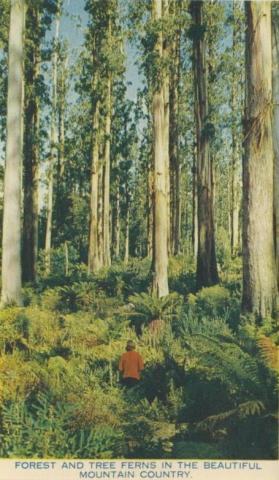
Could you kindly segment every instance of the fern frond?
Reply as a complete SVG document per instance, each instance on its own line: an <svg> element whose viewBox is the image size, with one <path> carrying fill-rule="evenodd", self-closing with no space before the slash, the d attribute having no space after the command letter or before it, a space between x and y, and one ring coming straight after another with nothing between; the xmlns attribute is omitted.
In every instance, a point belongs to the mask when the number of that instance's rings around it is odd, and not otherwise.
<svg viewBox="0 0 279 480"><path fill-rule="evenodd" d="M259 338L257 342L259 347L261 356L269 367L275 370L279 373L279 347L275 344L271 338L266 336L263 336Z"/></svg>
<svg viewBox="0 0 279 480"><path fill-rule="evenodd" d="M185 345L188 350L190 356L195 357L198 361L195 368L199 373L203 373L204 377L208 380L216 379L220 381L231 391L241 391L245 392L249 391L251 395L260 395L261 389L261 382L258 365L255 359L230 338L229 341L221 340L215 337L214 338L207 335L198 333L183 339Z"/></svg>
<svg viewBox="0 0 279 480"><path fill-rule="evenodd" d="M250 416L260 415L265 409L263 403L259 400L252 400L240 404L234 409L229 410L215 415L212 415L201 421L196 424L196 430L201 431L199 430L212 431L217 425L222 424L227 420L233 417L238 417L239 419L244 418Z"/></svg>

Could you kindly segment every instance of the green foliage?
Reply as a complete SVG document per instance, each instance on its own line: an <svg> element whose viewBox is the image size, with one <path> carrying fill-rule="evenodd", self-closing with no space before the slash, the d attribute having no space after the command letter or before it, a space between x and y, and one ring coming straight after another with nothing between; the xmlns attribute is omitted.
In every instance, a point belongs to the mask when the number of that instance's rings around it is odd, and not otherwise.
<svg viewBox="0 0 279 480"><path fill-rule="evenodd" d="M229 419L233 417L235 422L237 417L242 418L249 416L259 415L265 410L264 406L262 402L258 400L252 400L241 404L237 406L237 408L215 415L210 416L200 422L196 426L197 430L207 430L211 431L215 429L217 425L221 425L225 423Z"/></svg>
<svg viewBox="0 0 279 480"><path fill-rule="evenodd" d="M225 268L227 268L231 259L231 252L230 239L227 231L222 227L220 227L217 232L216 245L216 254L217 262L220 266L222 270Z"/></svg>
<svg viewBox="0 0 279 480"><path fill-rule="evenodd" d="M2 353L0 359L0 455L10 457L132 458L169 457L186 458L192 456L214 458L253 458L254 451L263 458L276 458L276 430L271 423L277 409L277 382L275 366L277 352L278 330L271 319L259 327L253 318L243 317L239 326L232 331L227 321L227 308L239 299L238 286L231 282L227 288L219 286L211 287L189 295L187 305L176 291L159 300L146 293L150 263L136 261L125 267L122 262L89 277L83 268L78 269L58 285L52 286L52 279L40 280L35 289L30 286L25 289L26 308L9 307L0 313L0 345ZM146 363L140 383L130 391L119 386L118 362L128 339L134 339ZM171 276L178 281L185 274L183 257L171 260ZM137 337L135 330L136 320L141 327Z"/></svg>
<svg viewBox="0 0 279 480"><path fill-rule="evenodd" d="M212 445L211 443L200 442L182 441L178 441L174 444L173 455L174 458L183 459L188 459L186 458L193 459L220 459L224 458L224 456L221 448L217 446Z"/></svg>
<svg viewBox="0 0 279 480"><path fill-rule="evenodd" d="M220 315L224 315L228 309L230 305L230 293L228 289L219 285L215 285L215 286L203 288L195 294L188 294L188 303L189 305L197 315L211 315L214 317Z"/></svg>
<svg viewBox="0 0 279 480"><path fill-rule="evenodd" d="M51 457L60 458L111 458L120 451L124 435L108 425L103 425L90 428L78 429L74 427L75 423L73 405L59 402L52 403L46 394L39 394L31 411L27 403L22 401L18 403L5 406L2 411L2 430L0 435L1 441L0 453L1 457L28 457L47 458Z"/></svg>
<svg viewBox="0 0 279 480"><path fill-rule="evenodd" d="M16 307L10 307L0 313L0 348L4 351L9 350L13 350L14 347L25 344L28 337L29 323L27 318L24 313L24 310Z"/></svg>
<svg viewBox="0 0 279 480"><path fill-rule="evenodd" d="M196 268L195 261L193 256L186 256L182 255L178 255L174 257L170 257L169 262L169 268L168 272L169 278L169 286L171 291L177 292L184 296L191 292L195 290L196 286Z"/></svg>
<svg viewBox="0 0 279 480"><path fill-rule="evenodd" d="M61 0L27 1L27 7L39 10L40 28L34 28L32 16L27 15L25 42L26 100L37 99L41 109L39 139L33 142L31 129L25 132L32 146L38 148L42 162L48 158L49 88L49 61L54 50L58 52L57 118L64 112L65 136L65 166L60 164L62 148L58 148L58 160L54 165L54 203L51 260L51 276L46 273L44 252L39 252L37 284L24 286L24 308L8 307L0 313L0 455L10 457L55 457L100 458L127 457L229 458L246 457L275 458L277 442L274 421L277 410L278 328L270 317L259 325L254 317L240 317L241 275L241 257L231 258L228 214L232 205L232 159L235 152L239 155L242 131L244 25L243 2L203 2L203 25L194 25L188 10L188 1L170 2L170 14L159 20L152 18L151 2L146 0L122 2L115 0L85 0L88 21L84 44L76 62L70 54L70 67L66 68L67 46L63 41L49 45L46 33L61 5ZM145 217L150 208L147 178L150 173L152 150L152 96L168 72L173 81L175 57L172 43L178 35L180 60L178 86L179 113L176 119L179 141L177 156L181 159L181 254L169 259L169 277L170 295L159 300L149 294L151 260L146 258L148 229ZM210 153L215 165L214 172L217 234L216 251L222 284L195 292L195 264L191 236L193 207L188 200L193 193L193 139L195 135L193 112L192 42L207 42L208 114L202 136L210 139ZM104 126L108 77L112 79L111 173L110 182L112 225L120 212L120 254L116 253L114 231L112 237L114 265L88 276L87 261L92 146L96 132L92 131L92 118L96 101L100 100L100 132ZM119 385L118 361L128 339L134 339L144 358L145 366L140 383L130 391ZM1 138L4 146L5 137L9 0L0 0L1 19L0 38L0 100ZM135 101L128 98L128 86L124 72L125 49L132 58L138 47L137 63L143 86ZM128 210L130 214L130 261L127 265L120 261L124 253L124 228ZM39 247L44 246L46 211L43 207L39 227ZM37 81L33 83L34 47L42 67ZM161 32L164 37L163 56L157 51L156 44ZM100 143L100 164L104 142L109 139L104 135ZM278 15L277 5L271 5L274 21ZM127 37L134 39L134 45L126 47ZM241 176L237 159L236 180ZM240 187L234 192L240 203ZM120 196L119 213L115 208Z"/></svg>
<svg viewBox="0 0 279 480"><path fill-rule="evenodd" d="M131 318L132 323L138 328L140 328L144 325L148 325L150 322L159 321L163 321L171 318L175 314L175 310L179 303L181 303L181 297L176 293L172 293L166 296L161 298L145 293L129 296L129 301L132 305L133 309L133 315Z"/></svg>
<svg viewBox="0 0 279 480"><path fill-rule="evenodd" d="M160 454L166 456L170 455L172 450L173 442L176 432L176 425L168 419L167 409L157 398L150 402L145 399L132 406L125 429L125 435L128 440L128 445L133 452L133 456L137 456L145 458L156 457ZM134 428L136 424L136 429Z"/></svg>

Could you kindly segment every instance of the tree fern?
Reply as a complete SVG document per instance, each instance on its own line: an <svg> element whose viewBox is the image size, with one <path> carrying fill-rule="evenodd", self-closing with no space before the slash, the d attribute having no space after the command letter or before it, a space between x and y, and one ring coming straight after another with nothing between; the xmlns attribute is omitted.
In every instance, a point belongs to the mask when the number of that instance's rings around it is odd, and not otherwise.
<svg viewBox="0 0 279 480"><path fill-rule="evenodd" d="M178 304L181 303L181 296L175 293L172 293L164 297L158 298L155 296L150 295L146 293L139 293L141 294L136 294L129 297L129 301L133 306L133 311L130 316L133 323L137 326L145 325L153 321L163 321L172 317Z"/></svg>
<svg viewBox="0 0 279 480"><path fill-rule="evenodd" d="M236 408L210 416L199 422L195 426L196 430L206 430L212 432L216 427L221 425L225 425L227 421L233 418L235 422L236 418L244 418L248 416L260 415L264 412L265 408L263 404L260 400L251 400L246 402L239 404Z"/></svg>
<svg viewBox="0 0 279 480"><path fill-rule="evenodd" d="M261 382L260 375L257 363L254 358L239 347L236 342L234 343L230 337L228 342L223 338L222 340L202 334L195 334L190 337L183 338L183 342L188 352L187 356L197 358L197 365L196 369L204 377L209 380L218 380L227 387L230 391L239 392L248 392L252 396L261 390Z"/></svg>

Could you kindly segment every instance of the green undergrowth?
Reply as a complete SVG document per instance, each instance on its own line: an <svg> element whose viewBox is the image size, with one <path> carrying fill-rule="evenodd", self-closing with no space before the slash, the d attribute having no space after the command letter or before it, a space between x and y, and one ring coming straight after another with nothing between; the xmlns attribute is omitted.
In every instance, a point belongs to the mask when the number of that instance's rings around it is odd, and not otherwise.
<svg viewBox="0 0 279 480"><path fill-rule="evenodd" d="M186 258L179 257L170 261L170 296L160 300L153 298L149 292L150 276L150 264L148 260L131 262L127 267L119 263L89 278L82 266L78 266L66 277L57 274L51 278L42 277L36 286L27 286L24 291L24 308L8 307L0 313L0 453L1 457L142 458L275 458L277 450L276 437L278 331L271 318L259 325L251 318L240 316L240 292L237 268L234 275L224 274L222 284L196 291L193 270L186 271ZM123 389L119 381L118 361L128 339L134 339L145 361L145 368L139 385L131 390Z"/></svg>

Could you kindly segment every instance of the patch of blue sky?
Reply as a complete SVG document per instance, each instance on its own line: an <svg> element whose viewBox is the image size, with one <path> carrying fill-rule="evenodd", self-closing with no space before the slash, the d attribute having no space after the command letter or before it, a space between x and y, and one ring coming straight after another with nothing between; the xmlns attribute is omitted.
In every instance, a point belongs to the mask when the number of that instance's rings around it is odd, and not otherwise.
<svg viewBox="0 0 279 480"><path fill-rule="evenodd" d="M64 0L63 10L63 14L61 18L61 28L60 26L61 37L68 42L70 53L70 66L78 56L84 43L84 38L89 19L86 11L85 10L85 0ZM134 47L130 45L126 45L127 61L126 67L127 97L135 102L138 89L141 88L143 80L141 75L139 73L135 60L137 56L137 53ZM52 39L54 35L54 24L47 37L48 42Z"/></svg>

